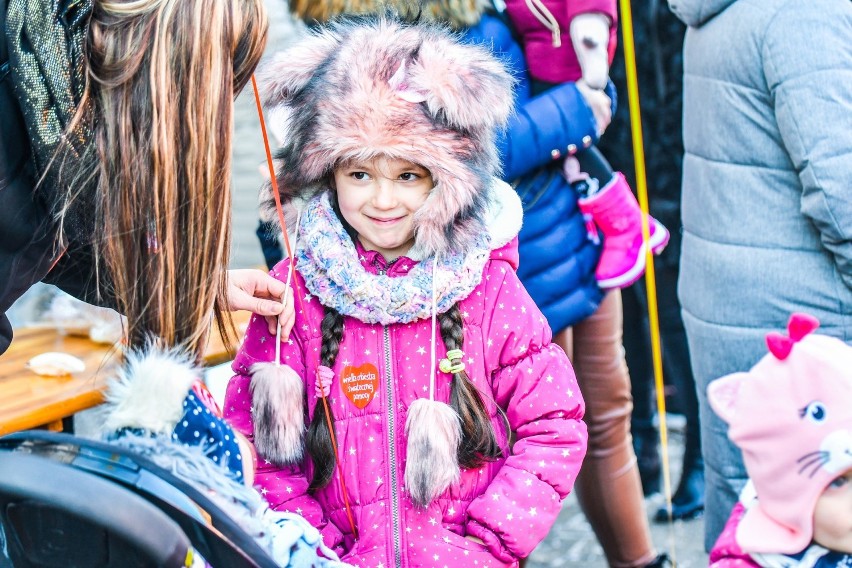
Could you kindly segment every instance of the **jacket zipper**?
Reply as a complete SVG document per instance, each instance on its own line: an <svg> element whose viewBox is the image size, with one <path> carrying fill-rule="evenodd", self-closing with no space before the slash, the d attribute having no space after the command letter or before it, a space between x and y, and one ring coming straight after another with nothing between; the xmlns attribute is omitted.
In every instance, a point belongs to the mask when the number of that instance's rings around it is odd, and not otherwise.
<svg viewBox="0 0 852 568"><path fill-rule="evenodd" d="M390 333L388 326L383 326L386 375L386 381L388 404L388 431L390 474L391 507L392 521L394 563L397 568L401 568L401 542L399 520L399 491L396 482L397 476L395 426L395 418L393 390L393 375L391 366Z"/></svg>
<svg viewBox="0 0 852 568"><path fill-rule="evenodd" d="M392 520L394 564L396 568L401 568L401 542L399 522L399 499L398 488L396 484L397 475L396 460L395 421L393 379L393 374L391 365L390 332L388 326L383 326L383 336L386 377L386 388L388 404L388 433L390 476L388 480L391 494L391 514ZM379 275L385 275L388 268L376 266Z"/></svg>

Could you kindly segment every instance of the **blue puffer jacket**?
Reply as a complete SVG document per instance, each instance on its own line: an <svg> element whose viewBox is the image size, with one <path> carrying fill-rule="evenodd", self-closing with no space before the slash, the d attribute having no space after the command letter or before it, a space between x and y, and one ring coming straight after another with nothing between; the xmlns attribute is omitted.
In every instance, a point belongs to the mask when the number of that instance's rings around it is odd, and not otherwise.
<svg viewBox="0 0 852 568"><path fill-rule="evenodd" d="M516 111L498 145L504 165L504 178L516 187L524 206L524 223L520 235L520 264L518 275L555 333L584 319L595 311L604 294L597 286L594 274L600 252L599 247L588 240L583 217L577 206L577 194L561 175L562 163L565 156L598 140L592 113L574 84L559 85L536 97L531 97L530 81L522 50L507 24L498 16L485 13L478 24L464 31L468 42L488 44L514 73L518 81L516 88ZM615 100L611 88L609 95Z"/></svg>

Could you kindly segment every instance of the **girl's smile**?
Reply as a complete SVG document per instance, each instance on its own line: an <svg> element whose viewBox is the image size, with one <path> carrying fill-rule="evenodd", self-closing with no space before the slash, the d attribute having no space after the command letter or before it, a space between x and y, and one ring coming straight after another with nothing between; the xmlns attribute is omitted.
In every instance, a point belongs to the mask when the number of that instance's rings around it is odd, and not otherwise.
<svg viewBox="0 0 852 568"><path fill-rule="evenodd" d="M339 208L343 217L356 232L361 243L366 249L377 251L390 261L407 253L414 242L414 215L424 203L434 185L430 172L421 166L407 160L387 157L381 157L363 162L351 162L335 169L334 178Z"/></svg>

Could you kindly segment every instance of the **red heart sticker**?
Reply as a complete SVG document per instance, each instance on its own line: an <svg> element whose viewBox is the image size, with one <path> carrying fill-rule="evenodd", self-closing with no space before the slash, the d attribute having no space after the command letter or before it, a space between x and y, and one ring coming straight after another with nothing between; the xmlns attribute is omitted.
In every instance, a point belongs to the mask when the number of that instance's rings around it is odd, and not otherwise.
<svg viewBox="0 0 852 568"><path fill-rule="evenodd" d="M370 363L366 363L357 367L351 366L344 367L340 382L341 388L344 394L357 408L362 409L370 403L374 397L378 389L379 380L376 366Z"/></svg>

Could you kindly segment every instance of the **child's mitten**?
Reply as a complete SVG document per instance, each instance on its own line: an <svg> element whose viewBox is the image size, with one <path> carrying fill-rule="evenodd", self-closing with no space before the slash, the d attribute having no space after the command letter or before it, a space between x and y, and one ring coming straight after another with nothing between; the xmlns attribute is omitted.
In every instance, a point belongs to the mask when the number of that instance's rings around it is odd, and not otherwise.
<svg viewBox="0 0 852 568"><path fill-rule="evenodd" d="M569 33L582 71L582 79L591 88L601 90L605 88L608 81L609 66L608 49L611 21L607 15L600 13L588 13L578 15L571 21Z"/></svg>

